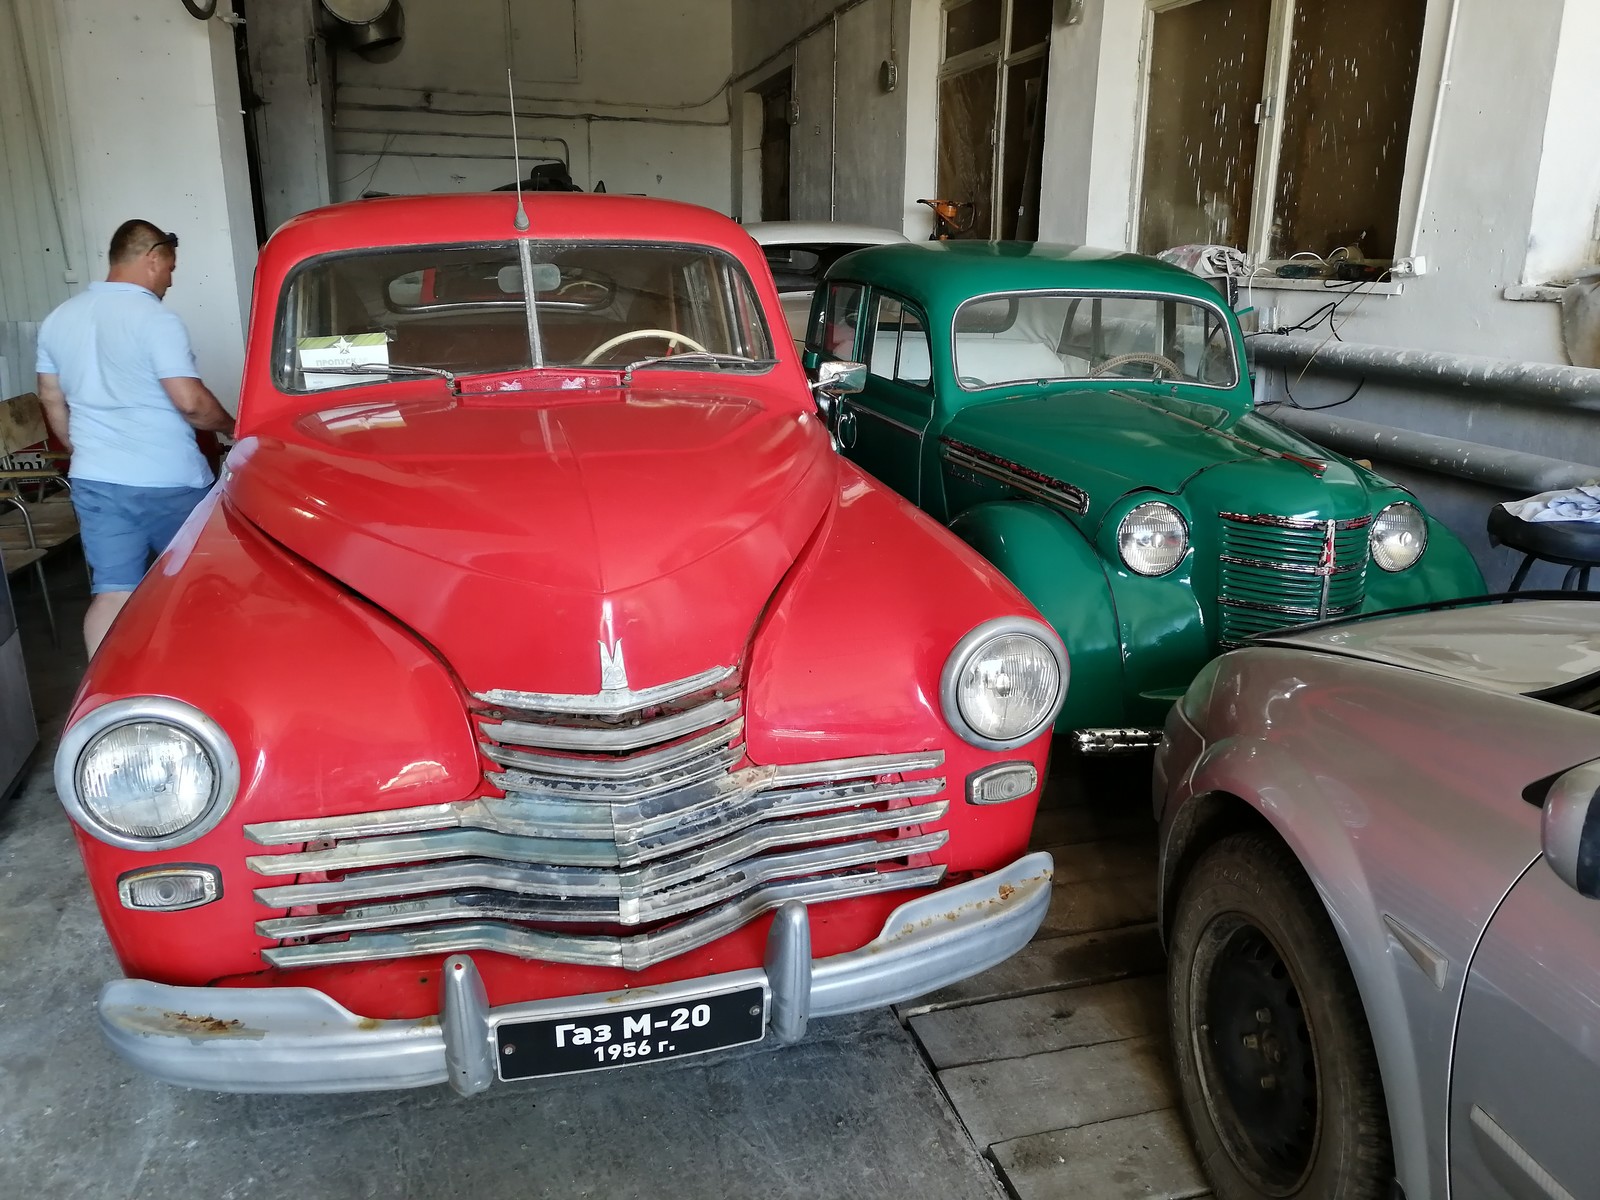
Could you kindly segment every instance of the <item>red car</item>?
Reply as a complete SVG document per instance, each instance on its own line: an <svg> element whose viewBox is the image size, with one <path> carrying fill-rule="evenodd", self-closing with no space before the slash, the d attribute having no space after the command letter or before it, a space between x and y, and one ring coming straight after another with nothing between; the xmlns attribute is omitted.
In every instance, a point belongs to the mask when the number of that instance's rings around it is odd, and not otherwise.
<svg viewBox="0 0 1600 1200"><path fill-rule="evenodd" d="M802 1036L807 1020L902 1000L983 970L1027 943L1049 904L1051 859L1025 850L1068 666L1060 642L1013 586L952 536L833 452L758 248L731 220L669 201L554 194L528 198L525 232L512 195L380 199L301 215L274 235L259 261L236 445L215 491L148 575L90 667L57 754L56 779L125 978L105 985L100 1025L118 1054L175 1084L231 1091L336 1091L449 1083L458 1090Z"/></svg>

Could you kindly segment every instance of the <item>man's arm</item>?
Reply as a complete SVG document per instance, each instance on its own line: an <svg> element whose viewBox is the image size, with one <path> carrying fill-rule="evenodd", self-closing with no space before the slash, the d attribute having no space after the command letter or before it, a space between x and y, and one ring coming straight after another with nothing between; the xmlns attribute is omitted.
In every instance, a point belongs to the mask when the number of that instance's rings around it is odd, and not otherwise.
<svg viewBox="0 0 1600 1200"><path fill-rule="evenodd" d="M72 449L69 433L69 420L66 398L59 381L59 375L52 373L38 373L36 387L49 429L65 450L70 453Z"/></svg>
<svg viewBox="0 0 1600 1200"><path fill-rule="evenodd" d="M234 419L200 379L184 376L161 378L161 383L169 398L188 423L198 430L210 431L232 435L234 428Z"/></svg>

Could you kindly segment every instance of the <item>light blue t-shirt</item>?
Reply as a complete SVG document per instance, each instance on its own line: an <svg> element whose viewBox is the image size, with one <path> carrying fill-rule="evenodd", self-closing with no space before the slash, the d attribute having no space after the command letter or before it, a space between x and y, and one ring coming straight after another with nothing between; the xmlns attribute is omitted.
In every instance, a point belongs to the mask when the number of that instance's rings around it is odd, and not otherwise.
<svg viewBox="0 0 1600 1200"><path fill-rule="evenodd" d="M140 487L200 487L212 484L213 476L195 441L194 430L176 408L159 381L166 378L200 378L184 323L152 292L136 284L98 281L54 310L41 325L37 346L37 372L58 375L67 400L72 446L70 477Z"/></svg>

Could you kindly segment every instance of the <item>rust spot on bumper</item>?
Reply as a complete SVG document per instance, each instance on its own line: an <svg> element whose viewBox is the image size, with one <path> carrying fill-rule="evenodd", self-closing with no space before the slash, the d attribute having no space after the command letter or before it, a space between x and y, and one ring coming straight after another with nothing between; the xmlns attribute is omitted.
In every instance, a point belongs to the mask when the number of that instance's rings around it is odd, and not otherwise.
<svg viewBox="0 0 1600 1200"><path fill-rule="evenodd" d="M243 1029L243 1022L238 1020L223 1020L216 1017L204 1015L193 1015L181 1012L165 1011L162 1014L164 1020L170 1024L175 1032L198 1035L224 1035L234 1033Z"/></svg>

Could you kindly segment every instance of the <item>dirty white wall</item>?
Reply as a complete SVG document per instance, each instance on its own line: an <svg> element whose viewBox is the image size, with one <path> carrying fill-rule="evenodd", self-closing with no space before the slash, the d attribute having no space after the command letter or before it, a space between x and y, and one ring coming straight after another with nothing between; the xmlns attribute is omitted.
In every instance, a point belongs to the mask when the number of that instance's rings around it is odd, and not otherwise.
<svg viewBox="0 0 1600 1200"><path fill-rule="evenodd" d="M745 219L756 219L760 201L759 178L751 152L760 147L759 107L745 101L750 93L787 68L794 71L798 121L791 129L791 217L795 219L834 219L897 229L919 222L913 196L908 199L908 157L932 153L932 143L914 153L907 145L906 122L908 99L917 89L906 66L911 59L912 11L929 0L793 0L779 5L771 0L733 0L736 140L740 152L734 171L738 193L734 209ZM893 55L899 76L894 91L883 90L880 67Z"/></svg>
<svg viewBox="0 0 1600 1200"><path fill-rule="evenodd" d="M370 61L346 50L336 56L334 199L354 198L366 191L401 193L482 190L513 181L506 89L507 66L514 66L524 176L530 156L562 159L584 191L603 181L609 191L644 193L730 210L732 205L730 120L725 85L732 65L732 0L515 0L512 37L508 38L506 0L407 3L405 43L390 61Z"/></svg>
<svg viewBox="0 0 1600 1200"><path fill-rule="evenodd" d="M168 0L17 0L25 33L22 48L34 78L33 99L40 107L48 149L6 161L4 168L14 194L28 192L48 198L50 180L40 192L36 180L48 154L65 230L21 251L37 256L31 275L49 286L31 290L26 308L6 315L13 321L42 318L54 302L107 272L107 245L114 229L129 217L141 217L180 234L179 268L166 302L186 320L203 375L227 406L235 405L242 362L243 332L255 257L254 230L231 30L219 21L199 22ZM56 217L35 210L28 219L51 227ZM14 36L4 13L0 13L0 38ZM0 266L10 274L19 257Z"/></svg>
<svg viewBox="0 0 1600 1200"><path fill-rule="evenodd" d="M1591 0L1530 0L1510 8L1495 0L1429 0L1398 228L1401 255L1424 255L1428 274L1363 290L1342 307L1340 335L1347 340L1549 362L1565 361L1552 293L1521 286L1558 279L1594 254L1596 208L1600 192L1600 73L1593 68L1593 49L1600 34L1600 5ZM1130 248L1135 215L1134 170L1141 141L1141 57L1147 9L1136 0L1086 0L1083 24L1057 30L1053 47L1042 234L1051 238ZM1259 285L1252 297L1274 324L1290 325L1330 299L1319 281ZM1449 63L1444 52L1454 6L1456 22ZM1081 115L1085 102L1093 105L1092 122Z"/></svg>

